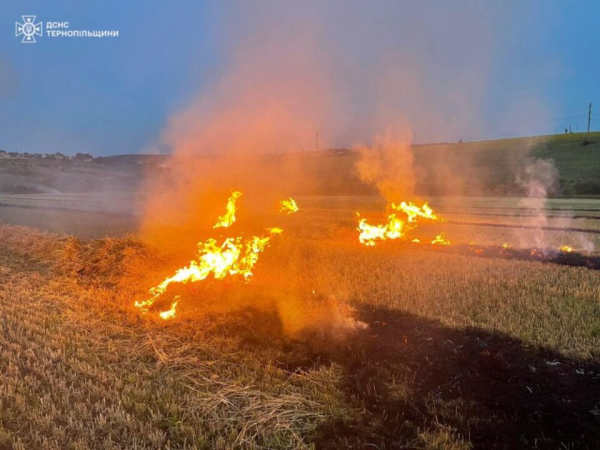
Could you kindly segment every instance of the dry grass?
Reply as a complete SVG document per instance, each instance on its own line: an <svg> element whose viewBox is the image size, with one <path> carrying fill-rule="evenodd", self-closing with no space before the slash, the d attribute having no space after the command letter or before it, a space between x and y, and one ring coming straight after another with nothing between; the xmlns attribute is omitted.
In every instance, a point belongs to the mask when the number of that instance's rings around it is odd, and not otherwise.
<svg viewBox="0 0 600 450"><path fill-rule="evenodd" d="M2 314L0 340L3 381L0 393L0 443L11 448L217 448L304 448L319 425L332 417L342 417L349 412L336 385L339 375L335 366L323 367L308 374L289 373L252 354L240 352L234 340L200 332L179 334L170 325L140 320L126 295L110 289L116 284L125 248L134 253L140 249L129 240L109 240L87 243L69 239L50 256L39 255L40 262L35 262L17 250L23 242L38 238L45 241L46 236L21 229L2 227L3 236L15 234L14 238L5 240L0 257L0 307ZM81 255L90 263L82 264Z"/></svg>
<svg viewBox="0 0 600 450"><path fill-rule="evenodd" d="M191 287L176 321L160 323L150 315L143 317L132 306L134 300L181 262L141 245L134 237L85 241L36 232L25 228L0 226L0 370L3 376L0 388L0 448L309 448L316 445L325 448L412 448L465 450L473 447L468 430L483 423L491 429L503 421L496 416L482 417L478 398L468 401L456 396L455 384L435 389L419 384L420 372L436 367L426 356L417 368L408 361L363 366L344 363L342 357L323 360L305 355L306 347L319 354L322 341L304 342L299 335L284 335L285 315L304 315L323 324L316 333L327 342L334 336L323 332L339 309L304 307L303 298L334 298L343 304L366 305L434 320L447 330L465 330L467 326L505 335L527 347L541 347L578 360L597 361L600 355L600 273L584 269L548 265L532 262L483 259L419 250L397 243L366 249L356 243L352 226L306 215L263 255L251 285ZM396 338L410 342L427 342L438 338L420 325ZM339 347L365 359L350 337L344 336ZM258 315L247 315L246 307L254 303L262 309ZM459 354L462 346L443 343L449 354ZM206 313L206 304L213 302L223 307ZM387 408L391 405L402 405L393 415Z"/></svg>

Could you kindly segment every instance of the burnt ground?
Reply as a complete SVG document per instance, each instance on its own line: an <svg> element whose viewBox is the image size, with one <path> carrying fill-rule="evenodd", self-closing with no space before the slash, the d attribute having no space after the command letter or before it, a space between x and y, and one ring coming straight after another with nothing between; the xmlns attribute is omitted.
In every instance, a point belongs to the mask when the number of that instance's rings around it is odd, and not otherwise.
<svg viewBox="0 0 600 450"><path fill-rule="evenodd" d="M358 310L358 317L370 327L344 339L333 340L322 334L305 335L302 339L288 340L279 332L276 316L252 311L244 312L237 328L248 347L264 346L280 348L280 365L289 371L302 371L333 362L341 366L343 373L343 388L349 400L365 410L360 423L329 423L321 428L317 443L317 448L368 448L383 449L412 448L419 432L434 427L451 427L478 449L598 449L600 444L600 362L570 359L547 349L534 348L506 335L474 328L458 329L445 326L439 322L381 308L366 307Z"/></svg>
<svg viewBox="0 0 600 450"><path fill-rule="evenodd" d="M591 270L600 270L600 255L596 254L585 254L577 252L564 252L551 249L540 249L532 248L528 249L512 248L504 248L501 246L491 246L471 245L457 244L459 245L441 246L425 246L420 248L426 251L437 251L455 254L460 254L477 257L486 258L498 258L510 260L537 261L544 263L562 265L574 267L584 267Z"/></svg>

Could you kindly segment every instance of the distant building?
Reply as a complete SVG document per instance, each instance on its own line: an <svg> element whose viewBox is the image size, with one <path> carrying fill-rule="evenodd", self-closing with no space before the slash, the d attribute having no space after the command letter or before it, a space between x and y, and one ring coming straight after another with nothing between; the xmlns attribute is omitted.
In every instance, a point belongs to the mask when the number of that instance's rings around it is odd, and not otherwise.
<svg viewBox="0 0 600 450"><path fill-rule="evenodd" d="M77 153L73 159L77 161L90 162L93 160L93 156L89 154L85 153Z"/></svg>

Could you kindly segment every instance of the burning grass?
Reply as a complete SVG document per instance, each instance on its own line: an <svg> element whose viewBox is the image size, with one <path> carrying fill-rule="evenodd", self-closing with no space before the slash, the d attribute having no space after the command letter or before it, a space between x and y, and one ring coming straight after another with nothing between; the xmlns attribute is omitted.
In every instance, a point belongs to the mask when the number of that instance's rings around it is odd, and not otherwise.
<svg viewBox="0 0 600 450"><path fill-rule="evenodd" d="M0 396L0 443L9 448L56 448L96 446L106 448L310 448L363 448L367 443L382 448L496 448L524 446L591 448L598 438L596 398L600 395L600 325L598 318L600 272L579 268L458 251L456 228L444 223L449 246L432 246L427 243L441 231L433 225L423 225L422 244L395 241L367 248L359 244L351 215L347 224L321 222L308 213L285 230L285 236L262 254L249 285L235 278L178 286L171 294L183 296L176 318L164 322L154 314L141 315L133 303L186 261L141 244L135 237L82 241L15 227L0 226L0 311L2 317L0 366L4 375ZM348 317L368 324L368 328L347 326ZM348 333L330 333L337 320ZM171 297L162 300L168 308Z"/></svg>

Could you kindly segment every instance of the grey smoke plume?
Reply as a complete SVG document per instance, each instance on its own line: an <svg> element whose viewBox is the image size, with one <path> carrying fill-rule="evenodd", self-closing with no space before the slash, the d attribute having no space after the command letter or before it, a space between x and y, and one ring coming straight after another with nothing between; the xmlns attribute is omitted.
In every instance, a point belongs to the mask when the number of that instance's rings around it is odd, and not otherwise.
<svg viewBox="0 0 600 450"><path fill-rule="evenodd" d="M533 159L528 161L523 169L522 173L518 174L516 180L517 184L523 188L526 196L520 201L520 205L530 209L534 217L529 219L529 224L536 227L534 235L534 244L537 249L543 250L548 246L545 237L544 227L548 226L548 220L546 206L548 195L554 194L559 192L560 188L558 171L555 166L553 160L537 159ZM530 241L527 246L531 246Z"/></svg>

